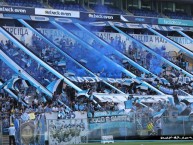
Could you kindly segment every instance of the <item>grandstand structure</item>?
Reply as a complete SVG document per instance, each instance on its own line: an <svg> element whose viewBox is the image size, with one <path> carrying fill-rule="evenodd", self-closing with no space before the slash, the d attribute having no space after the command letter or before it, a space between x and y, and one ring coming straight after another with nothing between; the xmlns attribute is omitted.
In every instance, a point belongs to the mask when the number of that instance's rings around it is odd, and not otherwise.
<svg viewBox="0 0 193 145"><path fill-rule="evenodd" d="M16 130L15 137L16 144L79 144L91 142L113 142L117 140L142 139L159 139L169 136L187 137L193 134L192 124L193 102L193 6L192 0L169 0L69 0L0 0L0 106L1 112L0 117L0 144L7 144L3 140L8 132L10 124L14 124Z"/></svg>

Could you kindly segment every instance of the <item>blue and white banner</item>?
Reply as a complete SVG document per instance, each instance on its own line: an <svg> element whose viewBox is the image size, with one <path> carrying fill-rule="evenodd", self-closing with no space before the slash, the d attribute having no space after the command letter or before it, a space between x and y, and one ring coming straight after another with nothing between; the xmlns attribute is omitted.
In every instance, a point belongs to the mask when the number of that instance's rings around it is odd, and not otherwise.
<svg viewBox="0 0 193 145"><path fill-rule="evenodd" d="M59 79L57 80L52 82L46 87L49 91L53 93L58 93L59 95L62 91L63 87L63 83L64 83L63 79Z"/></svg>
<svg viewBox="0 0 193 145"><path fill-rule="evenodd" d="M151 24L158 24L158 19L156 18L151 17L150 19L150 17L146 17L134 16L122 15L121 18L122 21L136 23Z"/></svg>
<svg viewBox="0 0 193 145"><path fill-rule="evenodd" d="M18 119L16 118L15 117L13 124L14 122L15 130L16 130L15 135L15 140L17 145L21 144L20 133L20 124Z"/></svg>
<svg viewBox="0 0 193 145"><path fill-rule="evenodd" d="M85 112L76 111L66 114L64 119L70 120L71 119L83 119L87 118L87 113ZM54 120L52 119L56 120L58 117L58 113L56 112L57 113L53 112L51 114L49 113L45 113L46 120Z"/></svg>
<svg viewBox="0 0 193 145"><path fill-rule="evenodd" d="M128 115L128 112L120 111L113 111L109 112L105 111L99 111L101 112L97 111L94 113L94 117L98 118L103 117L119 116L124 116ZM88 117L90 118L91 117L88 112ZM132 114L131 111L130 114Z"/></svg>
<svg viewBox="0 0 193 145"><path fill-rule="evenodd" d="M138 34L130 34L132 37L148 46L153 49L159 49L163 48L163 51L167 52L174 51L176 52L180 51L180 50L176 48L176 47L159 36L154 35ZM112 43L111 42L113 38L115 42L116 41L125 42L127 51L130 47L134 46L133 45L133 41L130 40L125 37L124 35L116 33L101 32L97 32L96 35L102 39L110 43ZM169 36L169 38L173 40L187 48L193 51L193 42L184 37L177 37Z"/></svg>
<svg viewBox="0 0 193 145"><path fill-rule="evenodd" d="M131 34L131 36L148 46L154 48L159 48L163 47L166 48L166 52L171 51L176 51L176 48L171 44L166 41L162 38L158 36L154 35L138 34ZM20 27L11 27L5 26L5 29L15 36L16 38L20 40L22 39L24 40L26 44L32 44L32 38L33 34L28 28ZM48 29L38 28L38 29L41 33L49 38L57 44L63 38L73 43L74 45L75 41L67 35L61 31L56 29ZM121 41L126 43L126 48L128 49L129 46L132 45L132 41L131 41L126 38L121 34L117 33L101 32L95 32L96 35L102 39L110 43L113 37L114 41L116 39L121 40ZM193 42L184 37L176 37L170 36L172 37L168 37L173 40L187 48L193 51ZM87 34L85 34L81 31L77 31L78 35L84 38L86 37L88 40L85 40L90 43L92 42L92 38L89 38L87 36ZM8 39L1 34L0 35L1 37L4 42ZM62 65L65 65L63 62ZM136 27L140 27L138 26L136 25ZM103 24L100 25L103 26ZM24 38L24 39L22 38L23 36ZM178 30L180 29L175 29Z"/></svg>
<svg viewBox="0 0 193 145"><path fill-rule="evenodd" d="M161 109L160 111L153 114L153 118L160 118L166 110L167 109Z"/></svg>
<svg viewBox="0 0 193 145"><path fill-rule="evenodd" d="M19 91L17 87L16 88L15 84L17 81L21 81L21 79L19 78L14 78L9 81L11 82L8 82L7 87L7 88L12 90Z"/></svg>
<svg viewBox="0 0 193 145"><path fill-rule="evenodd" d="M183 26L187 26L192 27L193 25L193 21L191 20L187 20L175 19L163 18L159 18L158 20L158 24L165 25L172 25Z"/></svg>
<svg viewBox="0 0 193 145"><path fill-rule="evenodd" d="M131 115L133 114L130 114L126 116L114 116L100 117L90 118L89 121L89 130L91 130L91 135L90 135L92 139L94 139L101 136L106 135L111 135L120 137L124 136L128 136L128 135L131 129L133 132L131 133L135 134L135 129L134 116Z"/></svg>
<svg viewBox="0 0 193 145"><path fill-rule="evenodd" d="M37 126L38 128L37 132L38 138L38 144L43 145L45 142L45 133L47 128L46 127L46 118L44 114L41 114L43 115L39 115L41 116L39 117Z"/></svg>
<svg viewBox="0 0 193 145"><path fill-rule="evenodd" d="M84 115L78 117L82 117L80 118L68 119L62 120L64 119L56 120L47 120L48 126L47 125L48 132L48 136L49 144L65 145L74 144L80 144L87 143L88 137L87 137L89 133L88 126L87 117ZM86 112L85 114L87 114Z"/></svg>
<svg viewBox="0 0 193 145"><path fill-rule="evenodd" d="M116 128L116 129L121 127L122 128L131 128L133 124L133 123L130 122L126 120L111 122L106 122L105 119L103 120L102 121L105 121L103 122L102 123L101 120L97 120L100 122L95 123L91 123L91 121L89 124L90 130L104 129L108 129L112 128L110 129ZM111 116L110 118L112 118Z"/></svg>

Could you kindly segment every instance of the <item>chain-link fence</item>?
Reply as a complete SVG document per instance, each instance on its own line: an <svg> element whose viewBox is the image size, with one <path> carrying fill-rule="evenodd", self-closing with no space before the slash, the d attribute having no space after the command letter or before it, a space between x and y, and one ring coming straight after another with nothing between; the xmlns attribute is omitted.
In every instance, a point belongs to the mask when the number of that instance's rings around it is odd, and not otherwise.
<svg viewBox="0 0 193 145"><path fill-rule="evenodd" d="M32 145L30 144L37 145L44 145L46 141L45 136L47 132L47 126L46 119L44 115L40 115L37 119L24 122L22 121L18 121L19 125L19 127L16 127L16 132L15 139L17 144L20 145Z"/></svg>
<svg viewBox="0 0 193 145"><path fill-rule="evenodd" d="M132 113L132 115L130 116L110 116L94 118L90 118L88 119L89 129L88 140L89 142L100 141L103 136L114 136L112 137L116 140L126 140L128 136L134 136L136 133L136 127L135 118Z"/></svg>
<svg viewBox="0 0 193 145"><path fill-rule="evenodd" d="M69 144L84 144L94 142L100 142L104 139L102 138L112 136L114 140L118 141L119 140L142 139L151 139L152 136L158 136L152 139L158 139L162 136L193 136L193 119L189 116L179 117L173 116L168 117L156 118L140 117L135 114L131 115L115 116L96 117L92 118L72 119L57 119L53 120L49 119L46 120L43 116L38 119L40 120L36 120L25 122L20 122L20 128L17 132L16 139L18 143L23 145L36 144L62 145Z"/></svg>

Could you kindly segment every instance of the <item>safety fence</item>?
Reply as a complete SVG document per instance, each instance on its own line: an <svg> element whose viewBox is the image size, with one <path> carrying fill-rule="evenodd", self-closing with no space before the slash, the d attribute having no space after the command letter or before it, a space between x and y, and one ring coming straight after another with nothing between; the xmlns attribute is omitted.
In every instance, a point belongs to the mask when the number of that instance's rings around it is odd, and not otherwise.
<svg viewBox="0 0 193 145"><path fill-rule="evenodd" d="M25 122L20 122L20 126L16 133L16 142L23 145L34 144L47 144L51 145L53 144L57 145L74 144L84 144L94 142L101 142L106 139L112 139L115 141L125 140L152 139L177 139L181 140L184 139L189 140L193 140L193 119L189 116L178 117L174 116L170 117L152 118L146 117L140 117L133 114L132 115L116 116L110 116L90 118L72 119L46 119L44 115L40 116L38 120L33 120Z"/></svg>

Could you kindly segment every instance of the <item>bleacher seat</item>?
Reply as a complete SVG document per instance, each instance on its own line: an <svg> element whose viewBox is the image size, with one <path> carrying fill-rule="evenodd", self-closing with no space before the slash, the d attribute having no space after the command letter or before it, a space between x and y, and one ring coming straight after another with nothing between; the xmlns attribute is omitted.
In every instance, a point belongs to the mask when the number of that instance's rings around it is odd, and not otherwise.
<svg viewBox="0 0 193 145"><path fill-rule="evenodd" d="M91 7L90 8L94 10L95 12L99 13L103 13L118 14L125 14L125 12L117 8L110 5L97 5L93 4L89 6Z"/></svg>
<svg viewBox="0 0 193 145"><path fill-rule="evenodd" d="M5 0L6 3L12 6L18 6L29 7L33 7L44 8L45 6L41 3L36 0L26 0L28 1L24 0Z"/></svg>
<svg viewBox="0 0 193 145"><path fill-rule="evenodd" d="M182 19L191 20L192 18L192 17L185 13L186 12L178 11L174 12L167 10L165 10L164 12L164 16L165 15L173 19Z"/></svg>
<svg viewBox="0 0 193 145"><path fill-rule="evenodd" d="M73 2L69 3L63 3L59 1L53 1L55 2L51 1L48 1L48 3L52 8L56 9L67 10L82 11L86 11L86 9L85 9L80 5L76 3Z"/></svg>
<svg viewBox="0 0 193 145"><path fill-rule="evenodd" d="M158 13L152 10L146 8L140 9L138 9L134 7L130 7L129 6L128 11L132 13L136 16L140 16L153 17L160 17L162 16Z"/></svg>

